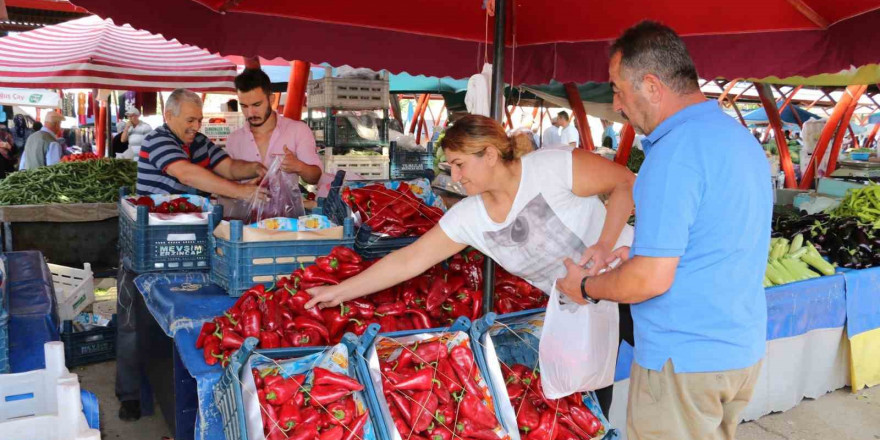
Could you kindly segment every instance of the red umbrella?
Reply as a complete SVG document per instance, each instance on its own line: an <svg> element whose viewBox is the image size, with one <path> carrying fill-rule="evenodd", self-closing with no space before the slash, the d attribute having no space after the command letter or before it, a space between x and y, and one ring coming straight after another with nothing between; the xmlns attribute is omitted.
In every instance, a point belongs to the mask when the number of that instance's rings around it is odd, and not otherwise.
<svg viewBox="0 0 880 440"><path fill-rule="evenodd" d="M858 43L880 39L880 0L759 0L683 2L672 0L639 1L518 0L510 10L506 46L516 48L515 53L508 52L508 80L516 83L607 81L607 43L627 27L645 18L662 21L683 35L703 78L811 75L831 72L880 61L880 47ZM487 16L480 0L389 0L369 2L350 0L319 2L260 0L158 0L120 4L115 0L72 0L92 12L222 54L294 59L439 76L463 77L475 73L486 59L486 41L491 42L494 19Z"/></svg>

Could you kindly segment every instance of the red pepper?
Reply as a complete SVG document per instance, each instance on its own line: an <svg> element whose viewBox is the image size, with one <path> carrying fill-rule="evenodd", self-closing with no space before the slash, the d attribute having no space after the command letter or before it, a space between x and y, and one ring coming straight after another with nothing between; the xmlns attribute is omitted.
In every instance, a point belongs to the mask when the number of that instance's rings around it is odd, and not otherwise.
<svg viewBox="0 0 880 440"><path fill-rule="evenodd" d="M222 357L222 353L220 349L220 340L216 338L212 337L205 343L203 349L203 353L204 359L207 365L212 366L217 364Z"/></svg>
<svg viewBox="0 0 880 440"><path fill-rule="evenodd" d="M492 430L478 427L474 422L469 419L462 419L460 418L456 425L456 433L462 437L471 439L482 440L498 440L498 435Z"/></svg>
<svg viewBox="0 0 880 440"><path fill-rule="evenodd" d="M476 367L472 352L464 346L456 346L450 353L451 366L461 381L466 391L470 394L476 396L482 395L481 391L473 379L476 372Z"/></svg>
<svg viewBox="0 0 880 440"><path fill-rule="evenodd" d="M241 320L242 324L243 338L252 337L259 338L261 330L261 314L259 310L252 309L245 312L243 312Z"/></svg>
<svg viewBox="0 0 880 440"><path fill-rule="evenodd" d="M288 288L285 288L289 295L284 301L284 302L292 312L299 313L304 313L305 308L305 304L312 298L306 291L302 290L294 291Z"/></svg>
<svg viewBox="0 0 880 440"><path fill-rule="evenodd" d="M321 336L314 330L293 330L285 332L285 336L293 347L298 347L319 345L321 342Z"/></svg>
<svg viewBox="0 0 880 440"><path fill-rule="evenodd" d="M421 344L414 350L414 358L422 363L429 363L436 362L448 356L448 349L446 345L438 341L432 341L432 342Z"/></svg>
<svg viewBox="0 0 880 440"><path fill-rule="evenodd" d="M212 322L205 322L202 327L196 342L196 348L200 349L204 347L206 341L216 330L216 324Z"/></svg>
<svg viewBox="0 0 880 440"><path fill-rule="evenodd" d="M386 396L400 412L403 418L407 424L411 426L413 421L413 414L410 407L408 398L403 395L399 393L395 392L388 392Z"/></svg>
<svg viewBox="0 0 880 440"><path fill-rule="evenodd" d="M395 332L400 330L399 324L397 319L393 316L382 316L379 320L379 324L381 328L382 332Z"/></svg>
<svg viewBox="0 0 880 440"><path fill-rule="evenodd" d="M438 361L437 372L437 377L446 387L451 393L457 393L464 389L463 388L454 371L447 357Z"/></svg>
<svg viewBox="0 0 880 440"><path fill-rule="evenodd" d="M352 249L341 246L337 246L331 250L330 255L337 257L341 261L347 263L361 264L362 258Z"/></svg>
<svg viewBox="0 0 880 440"><path fill-rule="evenodd" d="M441 405L441 407L435 412L434 417L435 421L440 425L453 429L455 424L456 414L456 409L451 406L453 405Z"/></svg>
<svg viewBox="0 0 880 440"><path fill-rule="evenodd" d="M428 430L429 440L452 440L453 436L452 427L446 427L438 425L434 425L434 426Z"/></svg>
<svg viewBox="0 0 880 440"><path fill-rule="evenodd" d="M348 402L353 402L353 399L346 399L346 401L337 401L327 406L326 410L330 416L330 423L336 425L348 425L356 414L354 414L348 404Z"/></svg>
<svg viewBox="0 0 880 440"><path fill-rule="evenodd" d="M445 279L439 278L434 280L428 293L426 305L428 311L433 311L440 307L452 293Z"/></svg>
<svg viewBox="0 0 880 440"><path fill-rule="evenodd" d="M294 431L292 435L287 438L290 440L314 440L318 435L318 429L316 424L308 424L304 423L297 427Z"/></svg>
<svg viewBox="0 0 880 440"><path fill-rule="evenodd" d="M570 413L575 423L589 435L593 436L600 431L602 427L599 421L591 412L584 408L579 406L574 406L570 408Z"/></svg>
<svg viewBox="0 0 880 440"><path fill-rule="evenodd" d="M527 399L524 399L520 405L516 410L517 416L517 422L519 429L528 432L536 429L540 426L541 417L534 405Z"/></svg>
<svg viewBox="0 0 880 440"><path fill-rule="evenodd" d="M421 330L426 329L432 328L432 322L430 316L421 310L415 309L407 309L406 313L412 316L413 322L417 329Z"/></svg>
<svg viewBox="0 0 880 440"><path fill-rule="evenodd" d="M315 261L315 265L323 271L329 274L333 274L336 273L339 267L340 263L338 259L334 257L328 256L318 257Z"/></svg>
<svg viewBox="0 0 880 440"><path fill-rule="evenodd" d="M511 369L511 373L515 375L519 382L523 383L524 385L528 386L538 379L538 377L533 370L533 369L522 364L515 364Z"/></svg>
<svg viewBox="0 0 880 440"><path fill-rule="evenodd" d="M417 393L413 396L414 400L411 405L411 412L414 418L412 424L414 432L422 432L428 429L433 419L433 415L440 405L437 398L430 390Z"/></svg>
<svg viewBox="0 0 880 440"><path fill-rule="evenodd" d="M227 328L217 329L217 331L215 334L220 340L220 348L223 350L237 350L243 344L244 340L240 335L236 333L232 330Z"/></svg>
<svg viewBox="0 0 880 440"><path fill-rule="evenodd" d="M558 425L556 418L556 413L552 411L542 413L539 425L536 429L530 432L527 436L527 440L551 440L555 439L557 433L556 429Z"/></svg>
<svg viewBox="0 0 880 440"><path fill-rule="evenodd" d="M314 374L313 385L318 386L324 385L339 386L352 391L362 391L365 387L355 379L345 375L335 373L321 367L317 367L313 370Z"/></svg>
<svg viewBox="0 0 880 440"><path fill-rule="evenodd" d="M256 368L252 368L252 376L254 380L256 388L259 389L263 388L263 379L260 374L258 370Z"/></svg>
<svg viewBox="0 0 880 440"><path fill-rule="evenodd" d="M412 375L404 378L399 382L395 383L393 389L397 390L428 391L432 389L434 378L434 372L429 369L423 369Z"/></svg>
<svg viewBox="0 0 880 440"><path fill-rule="evenodd" d="M321 418L321 412L317 409L313 407L307 407L305 408L301 408L302 425L310 424L317 425Z"/></svg>
<svg viewBox="0 0 880 440"><path fill-rule="evenodd" d="M319 407L326 406L347 396L351 393L351 390L338 386L323 385L319 386L313 386L310 392L311 400L310 402L312 406Z"/></svg>
<svg viewBox="0 0 880 440"><path fill-rule="evenodd" d="M419 213L418 208L417 209L418 204L411 201L405 200L399 200L396 204L391 205L391 209L399 218L404 219L408 219L414 216Z"/></svg>
<svg viewBox="0 0 880 440"><path fill-rule="evenodd" d="M344 428L341 426L334 426L334 427L324 431L319 434L318 440L342 440L345 432Z"/></svg>
<svg viewBox="0 0 880 440"><path fill-rule="evenodd" d="M526 389L522 384L518 383L508 383L506 386L509 398L512 400L521 398L525 395Z"/></svg>
<svg viewBox="0 0 880 440"><path fill-rule="evenodd" d="M297 394L300 390L304 382L303 380L303 376L298 375L276 382L274 382L270 385L267 381L266 392L266 400L273 405L283 405Z"/></svg>
<svg viewBox="0 0 880 440"><path fill-rule="evenodd" d="M281 345L281 336L277 332L273 331L265 331L260 333L260 348L264 349L268 349L279 348Z"/></svg>
<svg viewBox="0 0 880 440"><path fill-rule="evenodd" d="M401 225L395 224L387 224L381 228L380 228L379 232L395 238L404 236L408 232L407 228ZM391 222L392 216L389 215L389 222Z"/></svg>
<svg viewBox="0 0 880 440"><path fill-rule="evenodd" d="M514 301L512 297L504 297L502 298L496 298L495 305L495 309L496 313L501 314L506 314L515 312L518 308Z"/></svg>
<svg viewBox="0 0 880 440"><path fill-rule="evenodd" d="M330 337L334 338L338 336L347 325L349 321L354 315L350 307L349 307L344 303L337 308L326 308L321 311L324 323L326 324Z"/></svg>
<svg viewBox="0 0 880 440"><path fill-rule="evenodd" d="M440 405L446 405L452 403L453 399L449 391L445 385L442 380L435 379L433 385L432 391L436 394Z"/></svg>
<svg viewBox="0 0 880 440"><path fill-rule="evenodd" d="M315 265L313 265L305 269L303 277L303 281L308 282L319 282L334 285L339 284L339 280L331 274L325 272Z"/></svg>
<svg viewBox="0 0 880 440"><path fill-rule="evenodd" d="M482 315L483 298L482 291L478 290L469 290L471 297L471 303L472 311L471 318L476 319Z"/></svg>
<svg viewBox="0 0 880 440"><path fill-rule="evenodd" d="M341 263L336 273L337 276L341 279L345 279L350 278L362 272L364 269L361 265L357 264L349 263Z"/></svg>
<svg viewBox="0 0 880 440"><path fill-rule="evenodd" d="M288 431L302 421L302 417L300 413L300 408L292 399L282 405L278 420L280 425L283 430Z"/></svg>
<svg viewBox="0 0 880 440"><path fill-rule="evenodd" d="M407 309L405 304L401 303L391 303L389 304L383 304L378 306L375 310L375 314L381 316L398 316L406 313Z"/></svg>
<svg viewBox="0 0 880 440"><path fill-rule="evenodd" d="M581 437L575 434L575 433L563 426L556 426L557 435L556 440L581 440Z"/></svg>
<svg viewBox="0 0 880 440"><path fill-rule="evenodd" d="M329 341L330 337L328 329L322 324L308 317L302 316L297 316L293 321L297 328L305 330L315 330L322 337L324 341Z"/></svg>
<svg viewBox="0 0 880 440"><path fill-rule="evenodd" d="M259 308L262 313L262 324L265 329L270 331L274 331L282 328L282 317L280 308L276 302L270 299L265 300L260 302Z"/></svg>
<svg viewBox="0 0 880 440"><path fill-rule="evenodd" d="M369 326L375 320L365 320L363 321L355 319L349 320L348 331L349 331L359 336L363 334Z"/></svg>
<svg viewBox="0 0 880 440"><path fill-rule="evenodd" d="M466 393L460 403L459 410L462 415L476 423L479 426L484 428L493 429L498 425L495 413L486 406L477 395Z"/></svg>
<svg viewBox="0 0 880 440"><path fill-rule="evenodd" d="M363 430L368 418L368 413L365 412L355 420L352 426L346 435L345 434L344 440L355 440L363 438Z"/></svg>
<svg viewBox="0 0 880 440"><path fill-rule="evenodd" d="M282 435L283 431L278 419L278 413L272 405L267 405L262 408L262 413L265 419L264 422L264 431L268 432L267 440L278 440L283 439L287 436Z"/></svg>
<svg viewBox="0 0 880 440"><path fill-rule="evenodd" d="M371 303L363 300L356 299L345 302L358 314L356 315L366 319L374 318L376 306Z"/></svg>

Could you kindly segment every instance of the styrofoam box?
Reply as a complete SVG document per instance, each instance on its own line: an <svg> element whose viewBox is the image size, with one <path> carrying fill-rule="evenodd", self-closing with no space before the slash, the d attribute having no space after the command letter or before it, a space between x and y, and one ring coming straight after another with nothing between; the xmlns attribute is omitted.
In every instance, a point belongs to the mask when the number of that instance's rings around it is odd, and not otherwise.
<svg viewBox="0 0 880 440"><path fill-rule="evenodd" d="M83 411L78 377L67 370L65 366L64 347L61 342L54 341L44 344L46 368L22 373L0 375L0 440L101 440L100 431L89 428Z"/></svg>
<svg viewBox="0 0 880 440"><path fill-rule="evenodd" d="M59 317L63 320L72 320L95 300L94 291L94 279L90 264L85 262L83 270L54 264L47 264L52 274L54 288L58 306Z"/></svg>

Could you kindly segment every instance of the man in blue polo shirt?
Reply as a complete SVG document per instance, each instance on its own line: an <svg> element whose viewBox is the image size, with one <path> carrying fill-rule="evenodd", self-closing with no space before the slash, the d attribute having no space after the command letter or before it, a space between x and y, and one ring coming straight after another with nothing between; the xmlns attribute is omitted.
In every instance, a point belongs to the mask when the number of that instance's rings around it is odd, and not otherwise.
<svg viewBox="0 0 880 440"><path fill-rule="evenodd" d="M610 70L615 106L645 138L642 143L647 156L634 185L636 216L634 247L615 252L626 261L618 268L588 279L585 270L569 260L567 277L558 281L559 290L583 305L600 299L632 304L635 336L635 361L632 366L627 416L628 439L733 439L740 414L752 396L766 344L766 303L762 282L770 236L772 197L769 171L763 151L749 131L720 110L716 101L707 101L699 90L697 71L681 39L669 28L654 22L643 22L624 32L611 48Z"/></svg>

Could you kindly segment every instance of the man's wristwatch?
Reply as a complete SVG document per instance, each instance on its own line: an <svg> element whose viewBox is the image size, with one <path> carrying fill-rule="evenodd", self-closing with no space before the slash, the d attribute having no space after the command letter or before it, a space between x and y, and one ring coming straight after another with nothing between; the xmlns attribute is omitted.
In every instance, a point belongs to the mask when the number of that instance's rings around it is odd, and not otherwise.
<svg viewBox="0 0 880 440"><path fill-rule="evenodd" d="M590 278L585 276L582 280L580 286L581 293L582 297L587 303L592 304L596 304L600 301L589 296L587 292L585 287L587 279Z"/></svg>

